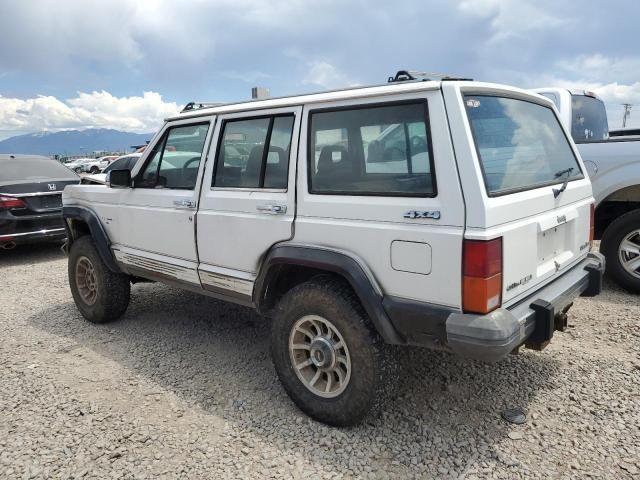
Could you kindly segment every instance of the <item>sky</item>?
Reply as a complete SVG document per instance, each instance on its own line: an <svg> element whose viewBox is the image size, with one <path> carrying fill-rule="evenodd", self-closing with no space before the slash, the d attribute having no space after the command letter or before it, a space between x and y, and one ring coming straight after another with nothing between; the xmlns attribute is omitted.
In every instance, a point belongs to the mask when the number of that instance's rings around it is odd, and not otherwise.
<svg viewBox="0 0 640 480"><path fill-rule="evenodd" d="M594 90L606 101L612 129L622 124L622 103L634 103L628 126L640 127L640 52L638 48L640 4L637 0L585 0L578 2L551 0L286 0L48 0L2 1L0 7L0 138L37 131L101 127L144 133L156 131L166 117L175 113L189 100L227 102L249 99L251 86L265 86L276 96L383 82L398 69L439 72L527 88L554 86Z"/></svg>

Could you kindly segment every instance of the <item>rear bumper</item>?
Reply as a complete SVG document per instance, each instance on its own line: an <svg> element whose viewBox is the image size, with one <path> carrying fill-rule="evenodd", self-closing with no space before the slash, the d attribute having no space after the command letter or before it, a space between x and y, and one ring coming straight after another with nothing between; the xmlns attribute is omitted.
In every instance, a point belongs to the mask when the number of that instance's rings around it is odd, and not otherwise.
<svg viewBox="0 0 640 480"><path fill-rule="evenodd" d="M6 210L0 213L0 246L9 243L21 244L32 243L61 240L66 237L63 218L60 211L19 216L15 216Z"/></svg>
<svg viewBox="0 0 640 480"><path fill-rule="evenodd" d="M600 293L605 265L604 257L598 253L590 253L587 258L555 280L516 305L508 308L500 308L486 315L481 315L454 313L450 314L445 323L446 329L446 343L453 352L465 357L492 362L500 360L522 344L538 349L544 348L552 338L554 330L561 329L566 322L566 312L571 306L574 299L579 296L594 296Z"/></svg>

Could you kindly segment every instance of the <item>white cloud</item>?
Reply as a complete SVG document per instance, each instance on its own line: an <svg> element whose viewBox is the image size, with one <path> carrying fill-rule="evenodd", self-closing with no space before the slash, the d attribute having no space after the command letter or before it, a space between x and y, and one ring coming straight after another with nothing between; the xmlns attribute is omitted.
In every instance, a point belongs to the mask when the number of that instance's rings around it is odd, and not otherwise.
<svg viewBox="0 0 640 480"><path fill-rule="evenodd" d="M490 18L493 32L490 42L496 42L508 40L515 37L525 37L533 31L542 31L557 28L567 24L568 19L552 15L550 5L546 6L539 1L521 0L517 1L511 0L462 0L458 6L458 10L465 14L483 18Z"/></svg>
<svg viewBox="0 0 640 480"><path fill-rule="evenodd" d="M326 89L350 86L356 86L357 84L348 78L345 74L341 72L333 65L324 61L316 61L308 64L308 72L303 78L303 83L320 87Z"/></svg>
<svg viewBox="0 0 640 480"><path fill-rule="evenodd" d="M62 101L52 96L38 96L34 98L24 99L9 98L0 96L0 125L4 135L28 133L38 131L54 131L77 128L112 128L125 131L144 133L156 131L165 118L178 112L180 107L174 102L165 102L157 92L144 92L142 96L116 97L105 91L89 93L78 92L77 97Z"/></svg>

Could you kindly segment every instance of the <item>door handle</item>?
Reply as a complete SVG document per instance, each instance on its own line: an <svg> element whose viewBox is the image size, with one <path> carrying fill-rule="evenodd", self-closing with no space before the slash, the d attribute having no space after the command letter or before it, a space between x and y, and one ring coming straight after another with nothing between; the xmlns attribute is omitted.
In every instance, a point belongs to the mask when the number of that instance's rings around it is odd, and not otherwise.
<svg viewBox="0 0 640 480"><path fill-rule="evenodd" d="M269 214L274 215L282 215L286 214L287 209L287 205L269 204L264 204L262 205L257 205L256 209L261 213Z"/></svg>
<svg viewBox="0 0 640 480"><path fill-rule="evenodd" d="M173 202L174 206L178 207L179 208L188 208L190 209L195 208L196 204L194 201L188 200L176 200L174 201Z"/></svg>

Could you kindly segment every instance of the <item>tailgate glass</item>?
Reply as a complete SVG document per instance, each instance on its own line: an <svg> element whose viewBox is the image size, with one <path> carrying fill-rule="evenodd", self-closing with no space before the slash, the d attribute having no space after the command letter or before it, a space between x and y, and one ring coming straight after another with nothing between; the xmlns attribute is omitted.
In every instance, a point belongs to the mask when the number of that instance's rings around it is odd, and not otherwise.
<svg viewBox="0 0 640 480"><path fill-rule="evenodd" d="M512 98L482 95L464 95L464 102L482 168L487 191L490 196L497 196L563 182L566 178L570 180L584 178L576 158L555 114L551 108L531 102Z"/></svg>

